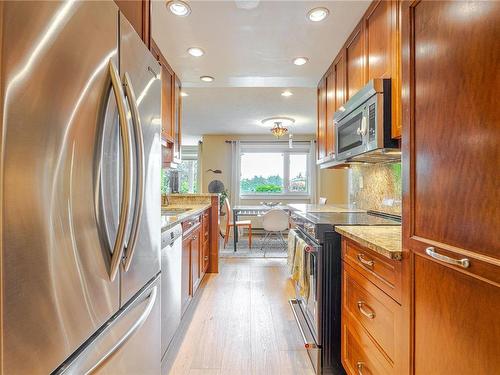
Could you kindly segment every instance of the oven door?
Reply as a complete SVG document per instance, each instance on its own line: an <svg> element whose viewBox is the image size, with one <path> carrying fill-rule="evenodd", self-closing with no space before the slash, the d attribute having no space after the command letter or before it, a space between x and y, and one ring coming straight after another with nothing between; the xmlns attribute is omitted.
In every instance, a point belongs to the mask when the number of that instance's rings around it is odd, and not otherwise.
<svg viewBox="0 0 500 375"><path fill-rule="evenodd" d="M298 230L295 230L295 235L305 241L307 245L304 251L303 257L304 265L304 273L309 285L309 293L304 296L299 293L299 287L295 283L296 298L289 301L290 305L304 342L304 345L307 350L312 363L317 373L319 373L321 366L320 351L321 345L319 333L320 333L319 318L320 320L319 299L320 294L318 277L319 263L319 253L321 249L320 245Z"/></svg>
<svg viewBox="0 0 500 375"><path fill-rule="evenodd" d="M344 160L361 153L365 152L366 136L368 132L368 118L367 107L366 105L362 105L344 117L334 123L336 136L336 160Z"/></svg>

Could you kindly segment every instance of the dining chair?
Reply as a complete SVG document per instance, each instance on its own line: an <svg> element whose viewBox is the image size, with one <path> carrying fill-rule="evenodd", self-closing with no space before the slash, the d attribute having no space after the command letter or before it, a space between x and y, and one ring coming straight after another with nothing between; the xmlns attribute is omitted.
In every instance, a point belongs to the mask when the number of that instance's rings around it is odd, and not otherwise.
<svg viewBox="0 0 500 375"><path fill-rule="evenodd" d="M319 205L326 205L327 202L327 198L325 197L320 197L319 200Z"/></svg>
<svg viewBox="0 0 500 375"><path fill-rule="evenodd" d="M263 228L266 233L264 238L261 243L261 250L263 250L265 246L270 240L272 235L276 235L277 239L281 239L284 250L287 246L287 244L283 237L283 232L288 229L289 221L289 214L285 211L279 208L275 208L266 212L262 217L262 224ZM265 256L265 249L264 254Z"/></svg>
<svg viewBox="0 0 500 375"><path fill-rule="evenodd" d="M231 230L234 226L231 207L228 198L226 198L224 203L226 210L226 224L224 240L224 247L225 249L231 232ZM248 234L249 248L252 249L252 225L251 220L240 220L236 222L236 226L239 230L239 228L248 228Z"/></svg>

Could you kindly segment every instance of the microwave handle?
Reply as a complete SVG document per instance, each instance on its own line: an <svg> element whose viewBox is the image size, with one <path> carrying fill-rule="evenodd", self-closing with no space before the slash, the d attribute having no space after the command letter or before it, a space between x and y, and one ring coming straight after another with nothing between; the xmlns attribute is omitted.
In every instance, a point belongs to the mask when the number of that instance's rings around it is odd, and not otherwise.
<svg viewBox="0 0 500 375"><path fill-rule="evenodd" d="M365 136L367 133L367 120L365 115L363 115L361 122L361 127L359 135Z"/></svg>

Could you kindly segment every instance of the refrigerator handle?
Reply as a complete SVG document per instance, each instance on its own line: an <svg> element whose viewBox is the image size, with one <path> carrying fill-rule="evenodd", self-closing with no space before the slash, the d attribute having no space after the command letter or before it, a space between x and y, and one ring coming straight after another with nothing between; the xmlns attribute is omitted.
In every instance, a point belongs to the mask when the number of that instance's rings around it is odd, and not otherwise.
<svg viewBox="0 0 500 375"><path fill-rule="evenodd" d="M144 144L141 123L135 94L129 74L125 72L124 81L125 94L128 101L132 116L132 120L134 133L137 159L137 177L134 215L132 221L132 228L126 251L124 257L124 270L128 271L132 261L137 242L140 223L142 214L144 195L144 184L145 178L144 173Z"/></svg>
<svg viewBox="0 0 500 375"><path fill-rule="evenodd" d="M85 349L76 352L77 354L71 358L58 369L52 373L52 375L75 374L90 374L105 364L108 359L112 358L113 354L122 348L123 346L145 322L149 317L157 299L158 293L158 287L156 284L146 295L140 296L137 300L127 307L117 316L111 319L105 326L102 331L85 344ZM146 301L147 303L144 309L136 320L127 329L119 338L116 342L110 342L110 340L114 341L117 334L115 331L119 329L120 321L130 314L135 314L133 310L138 310ZM110 347L103 354L99 352L99 348L107 346L110 343Z"/></svg>
<svg viewBox="0 0 500 375"><path fill-rule="evenodd" d="M112 256L109 275L110 281L114 281L120 265L123 254L125 241L126 228L129 218L129 210L131 202L132 179L131 178L131 162L132 154L129 127L127 118L125 97L123 91L119 74L112 60L109 61L109 72L112 86L116 99L119 116L120 131L122 143L123 162L122 191L118 227L114 246Z"/></svg>

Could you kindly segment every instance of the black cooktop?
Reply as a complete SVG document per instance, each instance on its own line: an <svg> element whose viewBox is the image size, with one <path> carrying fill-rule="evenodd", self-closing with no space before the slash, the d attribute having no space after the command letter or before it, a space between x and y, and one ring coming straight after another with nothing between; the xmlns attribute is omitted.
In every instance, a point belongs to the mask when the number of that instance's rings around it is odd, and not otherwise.
<svg viewBox="0 0 500 375"><path fill-rule="evenodd" d="M368 213L349 213L327 212L317 213L295 212L311 223L317 225L332 225L330 226L344 225L401 225L401 221L397 217L379 216L378 214Z"/></svg>

